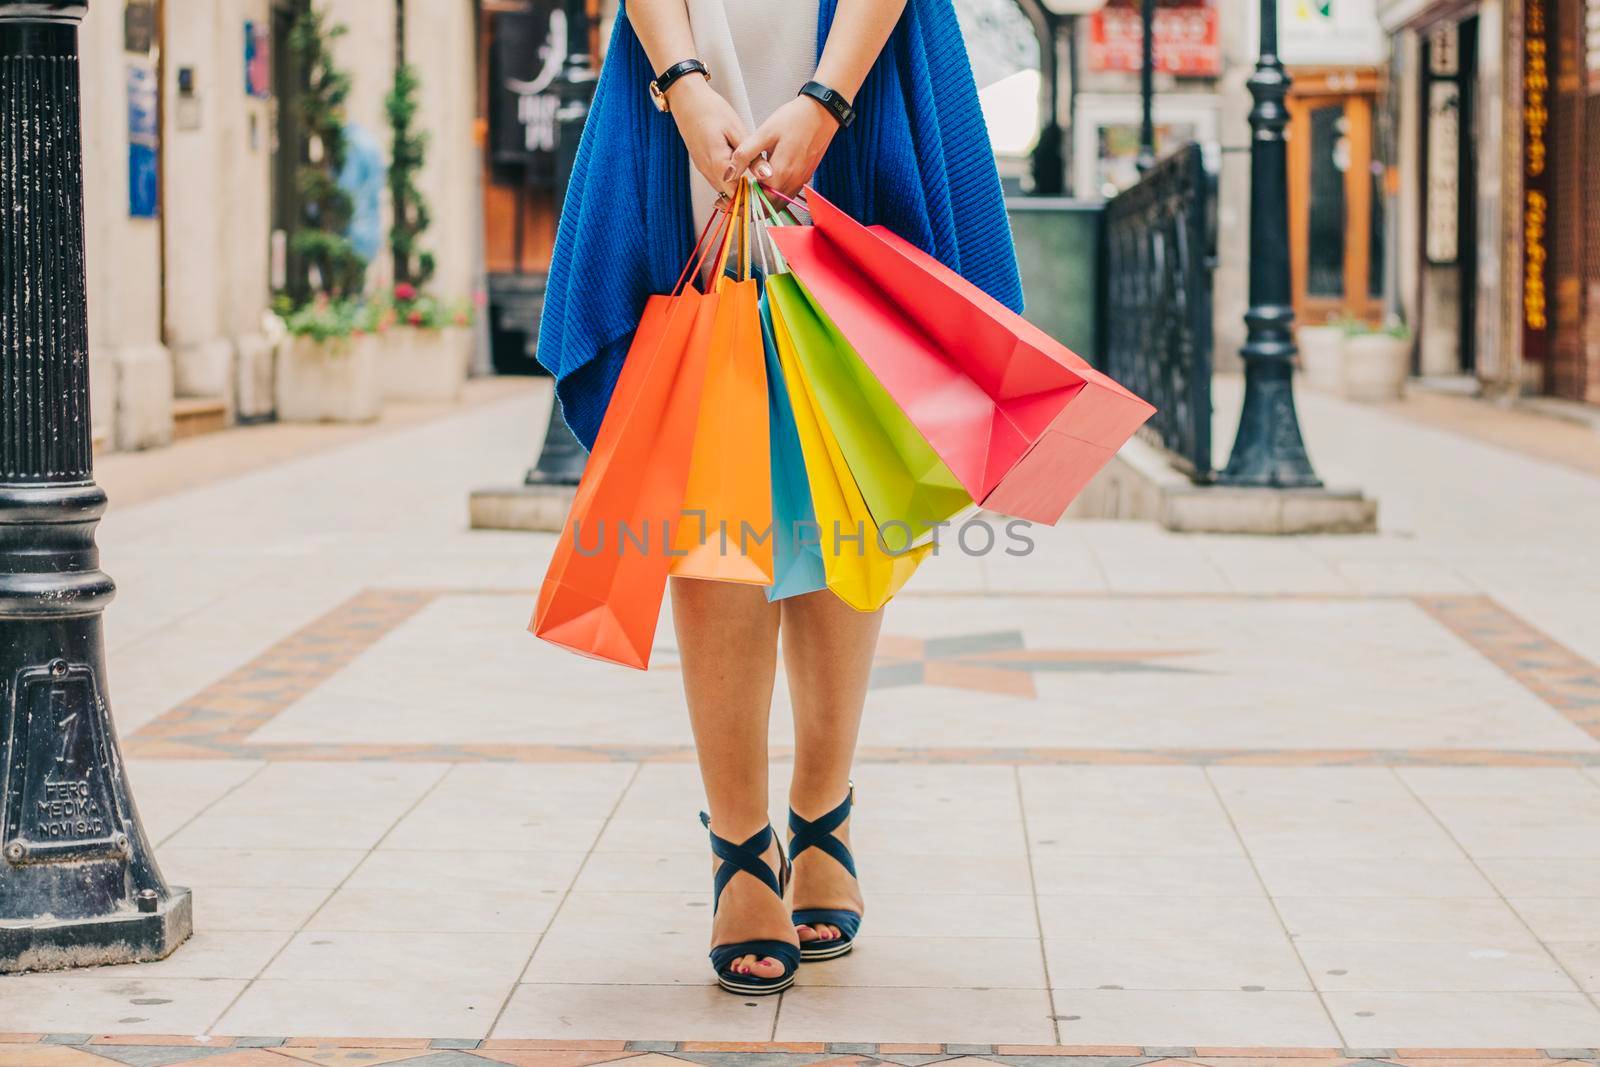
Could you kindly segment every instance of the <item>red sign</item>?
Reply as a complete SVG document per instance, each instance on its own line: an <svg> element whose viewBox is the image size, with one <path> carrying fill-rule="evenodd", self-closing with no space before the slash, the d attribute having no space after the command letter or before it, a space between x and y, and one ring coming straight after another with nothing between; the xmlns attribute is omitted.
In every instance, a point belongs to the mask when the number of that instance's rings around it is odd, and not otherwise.
<svg viewBox="0 0 1600 1067"><path fill-rule="evenodd" d="M1217 9L1207 0L1193 0L1182 4L1158 4L1154 14L1154 48L1155 70L1179 76L1216 77L1221 68ZM1142 65L1142 22L1137 0L1112 0L1111 4L1091 16L1089 59L1091 69L1098 71L1138 72Z"/></svg>

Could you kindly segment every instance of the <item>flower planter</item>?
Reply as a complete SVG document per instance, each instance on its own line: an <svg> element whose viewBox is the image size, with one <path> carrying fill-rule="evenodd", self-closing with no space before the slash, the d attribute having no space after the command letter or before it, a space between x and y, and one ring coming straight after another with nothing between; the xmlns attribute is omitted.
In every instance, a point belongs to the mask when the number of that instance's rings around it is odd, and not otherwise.
<svg viewBox="0 0 1600 1067"><path fill-rule="evenodd" d="M290 336L279 346L276 382L276 405L279 420L299 422L364 422L376 419L381 412L380 365L383 354L378 337L367 334L321 342L306 336Z"/></svg>
<svg viewBox="0 0 1600 1067"><path fill-rule="evenodd" d="M1377 402L1400 399L1409 374L1411 362L1411 344L1409 338L1382 333L1348 335L1343 343L1342 395L1351 401Z"/></svg>
<svg viewBox="0 0 1600 1067"><path fill-rule="evenodd" d="M459 327L429 329L397 326L380 337L381 353L380 381L384 400L414 402L455 402L459 399L468 374L472 344L472 330Z"/></svg>
<svg viewBox="0 0 1600 1067"><path fill-rule="evenodd" d="M1342 327L1327 325L1309 325L1300 327L1296 332L1303 380L1308 387L1338 394L1343 389L1343 347L1345 336Z"/></svg>

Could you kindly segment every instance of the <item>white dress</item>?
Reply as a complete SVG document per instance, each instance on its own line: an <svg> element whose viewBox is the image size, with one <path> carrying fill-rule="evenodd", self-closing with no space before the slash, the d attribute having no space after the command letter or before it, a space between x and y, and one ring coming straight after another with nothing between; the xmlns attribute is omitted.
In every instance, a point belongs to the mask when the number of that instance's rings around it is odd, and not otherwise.
<svg viewBox="0 0 1600 1067"><path fill-rule="evenodd" d="M773 112L796 96L800 87L814 75L816 69L818 0L685 0L699 57L710 68L712 87L729 102L751 132ZM691 195L697 236L711 217L718 193L691 164Z"/></svg>

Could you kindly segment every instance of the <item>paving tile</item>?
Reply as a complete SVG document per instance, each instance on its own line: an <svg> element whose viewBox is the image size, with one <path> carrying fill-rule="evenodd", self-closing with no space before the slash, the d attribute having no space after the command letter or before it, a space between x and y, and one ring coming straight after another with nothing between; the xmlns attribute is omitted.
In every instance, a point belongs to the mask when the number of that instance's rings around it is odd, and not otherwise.
<svg viewBox="0 0 1600 1067"><path fill-rule="evenodd" d="M331 894L328 889L214 887L194 895L194 920L196 929L202 931L290 931L298 929Z"/></svg>
<svg viewBox="0 0 1600 1067"><path fill-rule="evenodd" d="M1338 943L1301 940L1295 944L1318 988L1327 991L1456 992L1563 992L1575 989L1572 981L1544 949L1522 943L1504 948L1481 942L1461 944L1441 943L1352 942Z"/></svg>
<svg viewBox="0 0 1600 1067"><path fill-rule="evenodd" d="M1031 858L1034 885L1039 894L1062 895L1169 896L1178 893L1192 897L1237 897L1262 896L1264 891L1248 859L1243 856L1219 856L1077 855L1042 849L1034 852Z"/></svg>
<svg viewBox="0 0 1600 1067"><path fill-rule="evenodd" d="M1204 811L1185 813L1179 808L1166 818L1153 818L1148 815L1083 811L1064 817L1030 818L1028 825L1029 846L1035 854L1067 853L1100 855L1241 856L1245 850L1223 814Z"/></svg>
<svg viewBox="0 0 1600 1067"><path fill-rule="evenodd" d="M512 982L456 982L444 986L434 981L360 980L262 980L253 983L215 1026L218 1031L228 1033L358 1033L382 1037L485 1036L512 986Z"/></svg>
<svg viewBox="0 0 1600 1067"><path fill-rule="evenodd" d="M677 893L709 892L712 884L709 852L605 852L595 851L583 859L582 870L571 888L580 893L625 892L642 890Z"/></svg>
<svg viewBox="0 0 1600 1067"><path fill-rule="evenodd" d="M1555 898L1528 897L1524 898L1512 898L1510 902L1517 912L1541 940L1556 941L1600 940L1600 894L1590 898L1565 897Z"/></svg>
<svg viewBox="0 0 1600 1067"><path fill-rule="evenodd" d="M847 1041L1048 1043L1054 1040L1048 994L1043 990L978 990L812 987L787 992L775 1036L780 1040L813 1040L826 1033L833 1040Z"/></svg>
<svg viewBox="0 0 1600 1067"><path fill-rule="evenodd" d="M306 924L307 930L476 932L536 933L546 929L561 899L560 892L504 889L429 888L390 889L344 888L336 891Z"/></svg>
<svg viewBox="0 0 1600 1067"><path fill-rule="evenodd" d="M420 808L401 819L383 839L381 848L421 851L446 843L453 849L488 851L502 849L526 851L583 852L592 846L604 823L600 817L564 818L491 811L478 813L474 818L463 818L458 812L436 808Z"/></svg>
<svg viewBox="0 0 1600 1067"><path fill-rule="evenodd" d="M207 812L220 816L304 815L330 817L341 811L356 810L375 817L396 818L439 782L450 768L446 764L378 762L311 762L275 761L215 803Z"/></svg>
<svg viewBox="0 0 1600 1067"><path fill-rule="evenodd" d="M193 760L143 759L131 758L127 760L128 779L138 798L141 819L152 841L163 843L173 832L266 766L261 760Z"/></svg>
<svg viewBox="0 0 1600 1067"><path fill-rule="evenodd" d="M481 1060L516 1067L589 1067L593 1064L615 1062L624 1059L645 1059L638 1054L619 1051L536 1050L520 1050L509 1048L486 1049L491 1042L484 1042L473 1052Z"/></svg>
<svg viewBox="0 0 1600 1067"><path fill-rule="evenodd" d="M1060 989L1207 990L1219 991L1260 990L1294 991L1313 988L1289 940L1280 934L1276 940L1220 941L1178 939L1156 940L1107 939L1099 940L1045 939L1051 986Z"/></svg>
<svg viewBox="0 0 1600 1067"><path fill-rule="evenodd" d="M1476 862L1499 891L1506 897L1600 897L1600 858L1592 859L1549 857L1543 858L1479 857Z"/></svg>
<svg viewBox="0 0 1600 1067"><path fill-rule="evenodd" d="M1469 860L1459 855L1428 858L1382 857L1254 856L1254 862L1264 884L1274 896L1404 897L1417 898L1442 897L1494 897L1495 889Z"/></svg>
<svg viewBox="0 0 1600 1067"><path fill-rule="evenodd" d="M359 808L334 808L322 814L306 813L224 815L206 812L187 824L167 841L169 845L180 848L237 848L257 850L292 850L310 847L363 851L376 845L394 824L394 816L381 813L374 814Z"/></svg>
<svg viewBox="0 0 1600 1067"><path fill-rule="evenodd" d="M585 856L579 852L526 852L381 849L368 853L344 884L347 889L519 889L529 892L563 891L570 887Z"/></svg>
<svg viewBox="0 0 1600 1067"><path fill-rule="evenodd" d="M1600 859L1600 793L1580 770L1572 768L1407 768L1399 772L1461 844L1474 857L1498 856Z"/></svg>
<svg viewBox="0 0 1600 1067"><path fill-rule="evenodd" d="M162 847L158 853L159 862L169 882L195 888L332 888L340 884L366 855L360 849L297 849L287 850Z"/></svg>
<svg viewBox="0 0 1600 1067"><path fill-rule="evenodd" d="M1039 942L1029 938L889 937L864 934L851 954L838 960L802 966L797 986L960 988L983 989L1043 989L1047 987Z"/></svg>
<svg viewBox="0 0 1600 1067"><path fill-rule="evenodd" d="M238 931L201 928L166 959L151 962L100 967L95 968L94 973L101 976L123 975L155 978L250 979L256 977L272 958L293 936L286 930L268 931Z"/></svg>
<svg viewBox="0 0 1600 1067"><path fill-rule="evenodd" d="M1534 942L1517 916L1500 899L1440 898L1282 897L1274 901L1292 938L1310 941L1369 941L1479 943L1495 946L1529 946Z"/></svg>
<svg viewBox="0 0 1600 1067"><path fill-rule="evenodd" d="M1037 904L1045 938L1080 940L1162 940L1191 939L1249 941L1277 944L1285 939L1282 927L1266 897L1229 897L1137 896L1119 897L1103 896L1039 895Z"/></svg>
<svg viewBox="0 0 1600 1067"><path fill-rule="evenodd" d="M1329 992L1322 997L1347 1040L1355 1044L1392 1047L1600 1047L1600 1008L1580 993L1477 993Z"/></svg>
<svg viewBox="0 0 1600 1067"><path fill-rule="evenodd" d="M779 998L733 998L712 984L708 965L705 984L699 986L631 985L518 985L493 1032L496 1038L532 1037L553 1038L765 1041L770 1038Z"/></svg>
<svg viewBox="0 0 1600 1067"><path fill-rule="evenodd" d="M111 1061L86 1051L64 1046L49 1047L29 1045L0 1044L0 1067L106 1067Z"/></svg>
<svg viewBox="0 0 1600 1067"><path fill-rule="evenodd" d="M921 894L872 893L863 929L874 936L893 937L922 937L933 931L960 930L995 938L1037 938L1040 934L1033 898L1019 895L934 893Z"/></svg>
<svg viewBox="0 0 1600 1067"><path fill-rule="evenodd" d="M1546 945L1551 954L1562 964L1584 991L1592 993L1600 992L1600 941L1583 942L1553 942Z"/></svg>
<svg viewBox="0 0 1600 1067"><path fill-rule="evenodd" d="M1136 990L1056 990L1055 1008L1063 1044L1128 1042L1143 1045L1168 1045L1183 1041L1209 1045L1278 1045L1325 1047L1339 1044L1338 1036L1314 993L1305 992L1140 991Z"/></svg>
<svg viewBox="0 0 1600 1067"><path fill-rule="evenodd" d="M424 803L451 803L458 799L476 803L480 811L485 800L498 811L514 810L526 814L604 818L613 810L636 772L636 765L621 762L575 764L553 763L459 763L433 789Z"/></svg>
<svg viewBox="0 0 1600 1067"><path fill-rule="evenodd" d="M564 985L592 984L665 985L704 986L712 972L708 957L709 937L705 931L664 933L561 926L559 919L556 926L541 938L521 981L530 983Z"/></svg>
<svg viewBox="0 0 1600 1067"><path fill-rule="evenodd" d="M131 976L102 977L93 973L69 972L4 977L6 1025L52 1034L90 1032L98 1033L163 1034L205 1032L246 984L242 981L218 979L150 978Z"/></svg>
<svg viewBox="0 0 1600 1067"><path fill-rule="evenodd" d="M443 984L486 985L514 982L532 954L538 934L433 932L320 931L298 933L261 976L265 979L303 980L393 980L403 982L434 980Z"/></svg>

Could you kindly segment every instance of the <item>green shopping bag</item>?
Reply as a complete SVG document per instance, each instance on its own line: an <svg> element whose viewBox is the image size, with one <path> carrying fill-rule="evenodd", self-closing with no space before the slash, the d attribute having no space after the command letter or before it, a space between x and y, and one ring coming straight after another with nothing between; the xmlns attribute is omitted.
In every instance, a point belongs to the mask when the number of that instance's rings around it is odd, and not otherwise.
<svg viewBox="0 0 1600 1067"><path fill-rule="evenodd" d="M779 273L767 279L767 293L772 314L783 321L822 415L833 433L887 548L896 552L931 539L934 528L972 506L972 498L792 273Z"/></svg>

